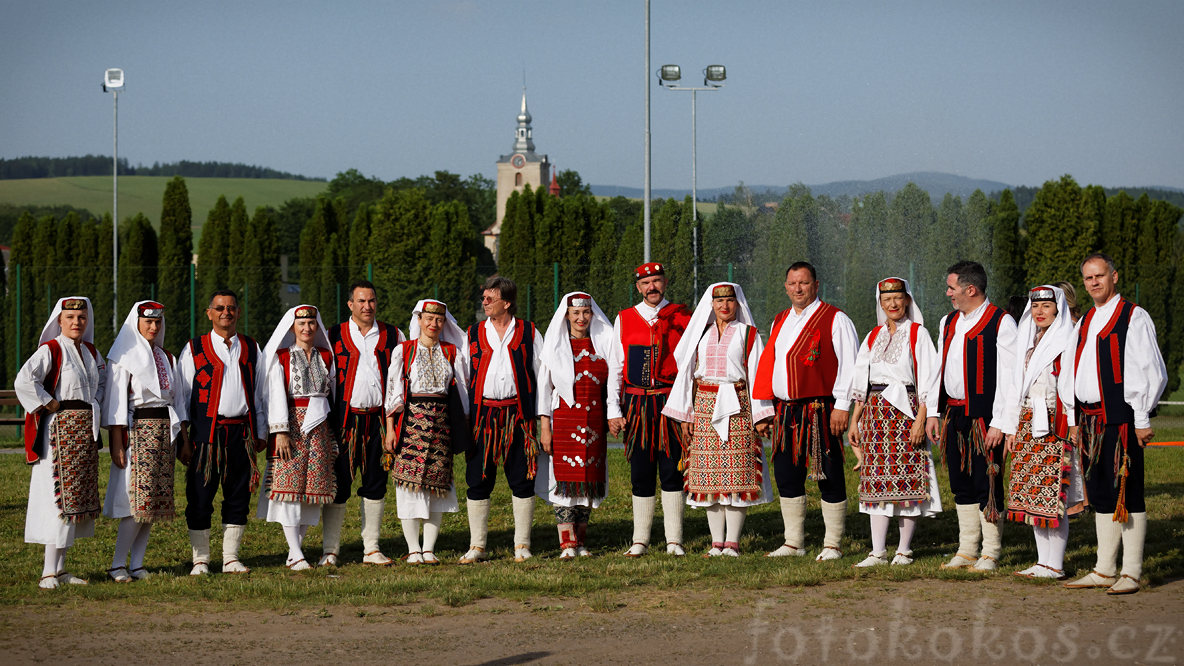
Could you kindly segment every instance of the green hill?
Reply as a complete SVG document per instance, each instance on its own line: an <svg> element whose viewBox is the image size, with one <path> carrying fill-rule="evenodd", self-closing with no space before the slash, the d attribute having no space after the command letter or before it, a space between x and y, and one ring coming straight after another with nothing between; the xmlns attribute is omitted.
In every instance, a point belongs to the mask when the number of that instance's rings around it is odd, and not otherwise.
<svg viewBox="0 0 1184 666"><path fill-rule="evenodd" d="M186 178L193 213L195 248L200 230L218 197L224 194L230 202L239 196L243 197L249 214L258 206L278 206L289 199L314 196L326 190L327 182L271 179L229 178ZM112 180L108 175L57 178L0 180L0 203L16 205L68 205L88 210L97 216L111 213L112 202ZM142 212L154 225L158 225L164 190L171 177L155 176L120 176L119 181L119 215L122 220Z"/></svg>

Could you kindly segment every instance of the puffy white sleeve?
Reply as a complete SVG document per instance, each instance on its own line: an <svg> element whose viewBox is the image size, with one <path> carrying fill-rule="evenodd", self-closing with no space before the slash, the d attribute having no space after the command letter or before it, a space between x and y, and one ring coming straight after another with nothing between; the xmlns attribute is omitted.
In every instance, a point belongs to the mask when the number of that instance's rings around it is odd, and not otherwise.
<svg viewBox="0 0 1184 666"><path fill-rule="evenodd" d="M387 371L386 399L383 408L386 415L393 415L398 408L404 406L403 347L400 343L393 349L390 364ZM460 354L458 349L458 359Z"/></svg>
<svg viewBox="0 0 1184 666"><path fill-rule="evenodd" d="M758 328L752 327L750 334L755 336L752 348L749 352L746 361L747 376L749 389L749 394L751 398L751 389L756 375L763 349L763 342ZM754 424L774 416L774 408L771 400L763 399L751 399L752 418Z"/></svg>
<svg viewBox="0 0 1184 666"><path fill-rule="evenodd" d="M869 344L870 332L859 345L853 368L848 396L849 402L862 402L866 400L870 377L871 350Z"/></svg>
<svg viewBox="0 0 1184 666"><path fill-rule="evenodd" d="M606 399L606 416L610 419L623 417L621 406L621 395L623 384L623 374L624 352L621 340L621 330L620 315L614 319L613 330L613 342L607 355L608 367Z"/></svg>
<svg viewBox="0 0 1184 666"><path fill-rule="evenodd" d="M551 417L553 413L553 401L555 392L555 388L552 382L551 377L550 367L544 363L537 374L538 385L538 389L536 397L536 407L537 415Z"/></svg>
<svg viewBox="0 0 1184 666"><path fill-rule="evenodd" d="M832 392L835 402L834 409L842 411L849 411L850 407L849 391L853 380L855 362L857 353L858 337L853 323L845 313L840 312L835 315L832 325L832 336L834 349L838 363L838 370Z"/></svg>
<svg viewBox="0 0 1184 666"><path fill-rule="evenodd" d="M940 379L940 362L933 342L927 330L922 327L918 332L915 349L916 361L916 377L914 378L919 404L925 404L928 415L935 413Z"/></svg>
<svg viewBox="0 0 1184 666"><path fill-rule="evenodd" d="M254 397L256 430L255 437L259 439L266 439L269 429L268 404L270 391L268 374L271 367L280 364L272 362L262 363L263 355L257 344L253 343L255 347L255 357L260 360L255 366L255 393ZM284 398L284 417L286 423L287 415L287 393L285 385ZM281 386L283 386L282 371L281 367ZM247 350L241 350L245 354Z"/></svg>
<svg viewBox="0 0 1184 666"><path fill-rule="evenodd" d="M277 358L268 363L266 382L268 430L271 433L289 433L288 388L285 381L283 366Z"/></svg>
<svg viewBox="0 0 1184 666"><path fill-rule="evenodd" d="M115 363L109 363L107 367L107 391L104 399L101 419L103 427L108 428L115 426L129 427L130 422L129 414L132 408L129 402L129 388L131 376L126 369Z"/></svg>
<svg viewBox="0 0 1184 666"><path fill-rule="evenodd" d="M458 348L456 356L453 362L454 381L455 381L461 405L466 417L470 411L470 407L467 388L469 379L470 367L470 360L465 350Z"/></svg>
<svg viewBox="0 0 1184 666"><path fill-rule="evenodd" d="M1000 320L997 337L996 382L996 388L992 408L992 416L989 427L998 428L1002 430L1006 423L1009 395L1012 391L1003 389L1012 383L1016 367L1018 328L1013 318L1009 315L1004 315Z"/></svg>
<svg viewBox="0 0 1184 666"><path fill-rule="evenodd" d="M187 422L189 418L188 410L194 377L196 373L194 362L192 357L190 344L186 343L177 361L176 370L176 381L174 387L174 394L178 415L182 422Z"/></svg>
<svg viewBox="0 0 1184 666"><path fill-rule="evenodd" d="M44 382L52 368L52 358L51 353L47 345L41 345L35 351L31 357L23 364L14 381L14 387L18 399L26 412L31 413L51 402L54 398L44 389Z"/></svg>
<svg viewBox="0 0 1184 666"><path fill-rule="evenodd" d="M1132 313L1124 351L1123 383L1125 400L1134 410L1134 427L1140 429L1151 428L1149 414L1157 405L1167 383L1166 365L1158 346L1154 322L1144 308L1136 307Z"/></svg>
<svg viewBox="0 0 1184 666"><path fill-rule="evenodd" d="M935 349L935 366L936 380L933 388L930 392L926 401L927 411L927 417L941 417L939 408L940 400L940 393L944 379L941 372L943 359L940 352ZM945 330L945 324L949 315L945 315L940 319L937 329L937 339L940 344L942 332Z"/></svg>

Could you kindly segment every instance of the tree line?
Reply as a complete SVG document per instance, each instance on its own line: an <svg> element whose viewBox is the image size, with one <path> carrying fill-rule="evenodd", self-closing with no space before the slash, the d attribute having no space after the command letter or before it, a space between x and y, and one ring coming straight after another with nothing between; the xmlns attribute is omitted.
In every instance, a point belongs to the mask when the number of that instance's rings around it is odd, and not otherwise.
<svg viewBox="0 0 1184 666"><path fill-rule="evenodd" d="M154 162L152 166L130 165L128 158L119 158L118 163L118 175L238 178L279 179L309 181L324 180L290 173L264 167L239 163L182 161L167 163ZM40 157L30 156L7 159L0 159L0 179L20 179L86 176L112 176L112 159L108 156L88 154L84 156L60 157Z"/></svg>
<svg viewBox="0 0 1184 666"><path fill-rule="evenodd" d="M725 278L741 283L762 330L787 303L783 288L785 268L795 260L808 260L818 268L823 298L847 310L862 333L874 326L874 284L892 274L909 279L931 331L950 308L944 293L945 268L961 259L977 260L988 269L990 299L1003 306L1035 284L1066 279L1078 288L1079 302L1088 307L1077 265L1088 252L1105 251L1118 262L1121 293L1145 307L1154 319L1174 391L1184 351L1184 242L1180 208L1164 201L1081 185L1066 175L1039 187L1023 214L1010 189L989 198L979 190L964 200L949 194L936 203L917 185L855 198L814 196L806 186L794 185L776 206L719 206L712 215L692 219L690 199L654 201L651 259L667 264L670 301L695 303L694 270L698 264L698 289ZM622 198L596 199L574 171L559 173L559 197L542 188L514 193L507 203L496 266L481 233L493 225L495 189L489 178L444 172L386 182L349 170L334 177L323 194L248 213L244 200L220 198L204 224L195 268L197 332L205 332L204 301L214 289L229 285L244 300L245 332L266 338L284 308L298 301L318 305L327 324L344 316L349 282L368 277L379 287L379 317L405 328L413 303L426 296L446 301L463 327L480 318L480 283L497 271L519 284L519 315L545 326L554 310L556 294L587 289L609 316L637 301L631 272L643 260L642 202ZM16 304L20 303L22 356L27 358L53 300L70 292L91 295L96 305L96 337L100 347L110 344L110 219L85 219L74 210L60 215L24 213L14 229L10 264L22 265L19 302L9 269L3 326L13 332ZM177 351L188 337L189 273L193 250L192 215L183 178L175 177L165 190L159 234L141 215L120 223L120 321L133 301L153 295L169 307L168 348ZM15 372L15 346L4 344L6 382ZM281 257L287 257L287 281L281 280Z"/></svg>

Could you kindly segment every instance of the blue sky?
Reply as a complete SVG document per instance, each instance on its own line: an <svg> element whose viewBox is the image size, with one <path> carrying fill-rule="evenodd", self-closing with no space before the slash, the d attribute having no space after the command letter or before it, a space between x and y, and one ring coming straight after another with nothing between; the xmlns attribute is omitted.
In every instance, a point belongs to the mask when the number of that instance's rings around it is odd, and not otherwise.
<svg viewBox="0 0 1184 666"><path fill-rule="evenodd" d="M351 167L386 180L443 170L494 175L496 157L509 152L525 73L536 144L561 169L576 169L588 183L640 187L643 181L644 85L657 79L644 69L643 0L364 2L81 2L0 0L0 62L4 62L0 116L0 156L111 154L112 102L98 87L105 67L124 68L128 87L120 97L120 154L135 164L186 159L243 162L324 178ZM910 171L941 171L1031 186L1070 172L1081 184L1184 186L1184 2L713 2L652 0L652 70L667 62L682 64L686 84L708 63L728 66L727 87L698 97L699 188L876 178ZM690 94L652 89L653 185L662 188L690 187Z"/></svg>

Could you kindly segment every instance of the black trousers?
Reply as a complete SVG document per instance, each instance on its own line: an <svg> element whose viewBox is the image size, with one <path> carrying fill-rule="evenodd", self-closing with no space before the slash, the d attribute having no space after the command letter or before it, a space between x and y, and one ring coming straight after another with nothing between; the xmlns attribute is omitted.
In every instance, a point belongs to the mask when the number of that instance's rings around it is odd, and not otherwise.
<svg viewBox="0 0 1184 666"><path fill-rule="evenodd" d="M356 495L366 499L380 500L385 498L389 474L382 466L382 414L351 414L346 416L346 426L341 435L340 452L334 464L337 488L334 503L345 504L351 495L355 472L361 470L361 481Z"/></svg>
<svg viewBox="0 0 1184 666"><path fill-rule="evenodd" d="M466 480L468 487L466 495L469 500L489 500L496 483L498 462L490 450L497 433L482 430L474 433L473 455L467 457L466 472ZM525 450L525 434L522 422L516 422L512 428L512 440L506 450L502 465L506 479L514 497L529 498L534 496L534 480L529 475L529 463ZM498 420L490 415L497 410L506 410L503 418L509 418L511 412L516 412L517 408L512 406L503 407L473 406L485 412L482 416L490 420Z"/></svg>
<svg viewBox="0 0 1184 666"><path fill-rule="evenodd" d="M993 489L996 510L1004 511L1003 466L1004 449L1001 445L984 454L974 442L973 430L978 420L967 416L965 407L950 405L946 408L948 421L942 445L951 489L956 504L976 504L985 511ZM988 464L997 465L999 471L992 482L988 474Z"/></svg>
<svg viewBox="0 0 1184 666"><path fill-rule="evenodd" d="M1138 442L1133 425L1127 424L1125 429L1120 425L1105 425L1103 432L1100 455L1095 463L1086 462L1085 490L1090 505L1095 512L1105 514L1115 512L1120 489L1120 478L1116 472L1116 461L1121 465L1122 447L1122 430L1126 433L1126 452L1129 458L1124 500L1126 509L1130 513L1146 512L1144 478L1144 449Z"/></svg>
<svg viewBox="0 0 1184 666"><path fill-rule="evenodd" d="M775 399L776 420L775 431L781 433L781 441L774 441L771 463L779 495L784 498L802 497L806 494L805 484L808 474L808 452L805 444L794 462L794 447L799 435L807 441L811 433L801 431L810 427L806 414L809 402L787 402ZM832 504L845 501L847 497L843 454L841 440L830 433L829 419L834 400L825 400L821 416L821 469L826 478L817 481L821 499Z"/></svg>
<svg viewBox="0 0 1184 666"><path fill-rule="evenodd" d="M639 497L655 497L659 481L663 492L681 492L684 488L684 474L678 467L683 454L678 422L660 415L668 396L661 393L646 395L624 393L624 403L625 413L635 418L628 418L624 435L630 466L632 495ZM660 443L664 437L670 453L664 451Z"/></svg>
<svg viewBox="0 0 1184 666"><path fill-rule="evenodd" d="M250 483L254 469L253 462L254 455L252 434L246 424L218 425L214 432L214 442L193 442L193 457L186 471L186 522L189 530L210 530L214 499L220 483L223 495L221 509L223 524L242 525L247 523L251 497Z"/></svg>

